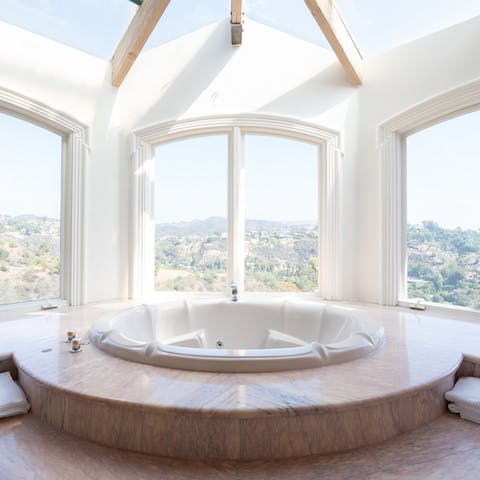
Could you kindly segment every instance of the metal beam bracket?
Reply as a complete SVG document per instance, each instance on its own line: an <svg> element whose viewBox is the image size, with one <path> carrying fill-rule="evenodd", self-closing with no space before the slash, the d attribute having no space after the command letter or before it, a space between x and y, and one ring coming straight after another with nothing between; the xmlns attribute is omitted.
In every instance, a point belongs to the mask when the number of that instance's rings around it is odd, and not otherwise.
<svg viewBox="0 0 480 480"><path fill-rule="evenodd" d="M241 23L231 23L231 41L232 45L241 45L242 43L243 24Z"/></svg>

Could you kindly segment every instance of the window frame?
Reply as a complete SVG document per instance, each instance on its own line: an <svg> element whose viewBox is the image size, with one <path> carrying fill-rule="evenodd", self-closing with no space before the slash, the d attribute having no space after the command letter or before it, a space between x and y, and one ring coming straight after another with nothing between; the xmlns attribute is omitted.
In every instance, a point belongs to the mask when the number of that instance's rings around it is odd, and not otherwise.
<svg viewBox="0 0 480 480"><path fill-rule="evenodd" d="M380 180L381 184L380 198L381 204L381 248L380 263L381 281L380 304L391 305L409 306L413 301L407 297L407 178L406 171L407 165L406 138L410 135L434 125L467 113L480 109L480 80L476 80L431 98L410 108L391 118L379 126L377 142L381 172ZM435 309L438 313L453 312L460 316L480 318L480 312L469 308L430 302L426 302L427 307Z"/></svg>
<svg viewBox="0 0 480 480"><path fill-rule="evenodd" d="M62 137L61 179L61 213L60 284L60 297L56 299L41 299L33 301L0 305L0 320L12 318L20 314L40 309L43 304L50 303L56 305L68 305L75 306L85 303L85 278L86 274L84 217L85 211L85 186L86 164L89 156L88 135L87 127L68 116L37 101L0 87L0 111L5 114L16 117L50 131Z"/></svg>
<svg viewBox="0 0 480 480"><path fill-rule="evenodd" d="M244 135L251 134L275 136L314 144L318 146L318 190L319 260L318 295L324 299L340 300L342 295L341 289L339 248L340 242L340 160L342 156L339 132L316 125L289 118L265 115L245 115L241 114L204 117L161 123L134 131L132 135L131 216L131 241L129 298L142 299L154 295L154 217L155 145L193 137L221 134L228 134L228 276L236 281L239 286L239 292L243 291L245 274L243 249L245 228L244 206Z"/></svg>

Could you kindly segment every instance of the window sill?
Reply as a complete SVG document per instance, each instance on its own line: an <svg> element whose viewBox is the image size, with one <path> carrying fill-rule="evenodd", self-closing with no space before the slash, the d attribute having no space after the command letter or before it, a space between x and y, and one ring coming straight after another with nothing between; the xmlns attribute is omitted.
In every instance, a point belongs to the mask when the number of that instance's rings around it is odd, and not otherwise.
<svg viewBox="0 0 480 480"><path fill-rule="evenodd" d="M55 298L53 299L49 299L37 300L26 302L10 304L0 305L0 322L6 321L13 320L21 316L29 313L43 311L41 307L49 304L54 305L58 307L64 307L68 305L67 301L62 299Z"/></svg>
<svg viewBox="0 0 480 480"><path fill-rule="evenodd" d="M214 292L186 292L164 291L157 291L147 298L143 299L144 303L178 299L181 298L194 298L199 299L203 298L210 299L226 299L230 298L230 293ZM269 298L284 298L304 300L323 301L323 299L318 292L245 292L239 291L239 299L251 299L264 297Z"/></svg>
<svg viewBox="0 0 480 480"><path fill-rule="evenodd" d="M462 320L476 322L480 322L480 311L465 307L442 304L431 302L424 302L420 303L426 307L424 311L433 313L438 316L446 317L446 318ZM399 306L408 308L411 305L416 303L416 300L399 300L398 303Z"/></svg>

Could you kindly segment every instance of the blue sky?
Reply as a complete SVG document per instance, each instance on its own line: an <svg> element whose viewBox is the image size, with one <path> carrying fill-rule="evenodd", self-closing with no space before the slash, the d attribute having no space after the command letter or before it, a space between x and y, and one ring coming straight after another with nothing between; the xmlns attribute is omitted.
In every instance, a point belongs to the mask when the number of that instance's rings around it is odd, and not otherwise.
<svg viewBox="0 0 480 480"><path fill-rule="evenodd" d="M53 218L60 218L61 154L62 144L61 137L49 131L14 117L0 113L0 163L1 167L0 184L0 214L18 215L31 214Z"/></svg>
<svg viewBox="0 0 480 480"><path fill-rule="evenodd" d="M183 220L204 219L212 216L227 217L227 174L228 140L226 135L216 135L207 137L198 137L182 141L165 144L156 148L156 177L155 200L155 213L156 223L173 222Z"/></svg>
<svg viewBox="0 0 480 480"><path fill-rule="evenodd" d="M245 171L245 214L247 219L263 219L279 221L283 220L316 222L317 218L318 148L314 145L277 137L256 135L246 135L244 147Z"/></svg>
<svg viewBox="0 0 480 480"><path fill-rule="evenodd" d="M317 147L309 144L271 136L245 135L245 190L246 218L280 221L308 221L315 222L317 217ZM156 176L155 215L157 223L194 220L217 216L227 218L228 148L227 135L206 136L164 144L156 148Z"/></svg>
<svg viewBox="0 0 480 480"><path fill-rule="evenodd" d="M480 14L480 0L474 0L425 0L335 0L342 15L361 51L366 57L377 54L383 51L463 21Z"/></svg>
<svg viewBox="0 0 480 480"><path fill-rule="evenodd" d="M409 223L417 223L426 219L435 221L443 226L453 228L458 227L480 229L480 190L479 186L480 172L480 110L447 121L407 137L407 155L408 199L407 214Z"/></svg>
<svg viewBox="0 0 480 480"><path fill-rule="evenodd" d="M432 219L446 226L480 227L480 221L476 206L480 204L479 190L475 184L479 177L480 153L478 142L480 127L478 112L438 126L410 137L408 144L410 184L408 212L409 220L415 222L425 219ZM3 173L0 179L0 212L14 214L29 213L58 217L59 212L60 139L57 135L0 114L0 159ZM127 0L1 0L0 18L103 58L110 58L137 7ZM247 215L252 218L304 220L312 218L316 207L315 194L311 187L312 172L309 149L284 141L267 142L252 138L247 140L247 165L254 165L255 172L247 183ZM337 0L337 4L362 52L369 55L463 20L480 13L480 0L458 0L452 8L452 0ZM193 173L187 178L198 183L199 192L194 202L160 216L165 220L176 218L200 218L212 215L226 216L226 139L217 140L208 139L200 149L194 140L191 144L165 146L166 157L185 163L185 170ZM230 0L172 0L146 46L152 48L212 22L228 17L230 9ZM247 17L326 47L325 40L302 0L246 0ZM163 186L165 194L174 197L173 183L181 183L173 165L164 178L171 178ZM276 171L277 183L269 184L271 203L262 202L262 189L270 171ZM303 169L296 172L288 158L293 158ZM204 162L205 168L201 171L190 162ZM286 159L274 165L274 159ZM290 193L289 197L282 195L287 189ZM287 188L289 179L295 179ZM304 176L300 171L311 172Z"/></svg>
<svg viewBox="0 0 480 480"><path fill-rule="evenodd" d="M453 119L412 135L407 138L408 221L415 224L423 220L433 220L445 227L480 228L480 191L478 184L480 173L480 110ZM279 138L247 135L245 147L246 214L248 218L279 220L310 220L316 217L316 148L311 145ZM211 216L227 216L227 136L193 138L186 141L170 143L157 148L157 176L156 211L157 221L189 220ZM60 207L60 174L61 138L56 134L8 115L0 114L0 158L3 173L0 177L0 213L13 215L34 214L58 218Z"/></svg>

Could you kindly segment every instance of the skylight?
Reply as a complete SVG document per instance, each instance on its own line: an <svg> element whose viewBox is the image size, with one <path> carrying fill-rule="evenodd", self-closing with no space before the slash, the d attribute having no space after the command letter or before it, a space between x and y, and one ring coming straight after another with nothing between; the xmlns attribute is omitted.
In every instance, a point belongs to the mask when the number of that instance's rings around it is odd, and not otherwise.
<svg viewBox="0 0 480 480"><path fill-rule="evenodd" d="M231 0L171 0L164 13L152 33L144 48L144 51L159 46L175 39L181 36L192 32L207 25L230 17L231 5Z"/></svg>
<svg viewBox="0 0 480 480"><path fill-rule="evenodd" d="M110 59L115 52L112 63L112 86L119 87L140 52L158 46L210 24L231 19L231 0L174 0L170 2L144 3L140 0L3 0L0 19L104 59ZM352 85L362 85L361 69L362 57L378 53L480 15L480 2L476 0L459 0L453 8L450 0L390 0L382 2L378 0L335 0L319 3L315 0L243 0L246 20L250 19L304 40L328 49L332 48L342 64ZM235 45L243 43L238 29L239 17L235 18L230 42ZM234 9L234 14L240 7L240 2ZM140 14L131 22L137 10ZM123 36L129 26L128 35Z"/></svg>
<svg viewBox="0 0 480 480"><path fill-rule="evenodd" d="M346 22L364 56L370 56L408 42L463 21L480 14L480 2L476 0L459 0L453 3L449 0L412 0L390 1L368 0L335 0L338 8Z"/></svg>
<svg viewBox="0 0 480 480"><path fill-rule="evenodd" d="M321 46L325 48L330 49L329 45L305 3L303 0L291 0L287 1L269 0L245 0L246 4L246 16L256 21L304 40Z"/></svg>
<svg viewBox="0 0 480 480"><path fill-rule="evenodd" d="M119 41L126 30L138 7L133 3L127 0L77 0L73 1L57 0L2 0L0 11L0 20L7 22L101 58L110 59L114 52Z"/></svg>

